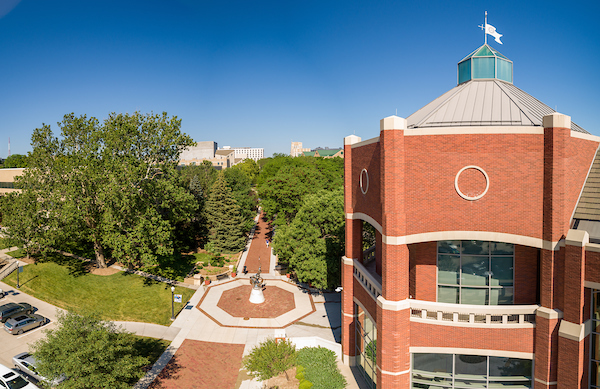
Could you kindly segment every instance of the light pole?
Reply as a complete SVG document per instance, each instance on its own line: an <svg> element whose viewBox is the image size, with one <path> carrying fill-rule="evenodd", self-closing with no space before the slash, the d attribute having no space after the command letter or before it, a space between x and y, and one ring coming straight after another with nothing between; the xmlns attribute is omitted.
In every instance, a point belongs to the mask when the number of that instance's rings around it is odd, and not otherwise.
<svg viewBox="0 0 600 389"><path fill-rule="evenodd" d="M171 286L172 298L171 297L172 309L172 313L171 320L173 321L175 320L174 313L174 295L175 287L173 286Z"/></svg>

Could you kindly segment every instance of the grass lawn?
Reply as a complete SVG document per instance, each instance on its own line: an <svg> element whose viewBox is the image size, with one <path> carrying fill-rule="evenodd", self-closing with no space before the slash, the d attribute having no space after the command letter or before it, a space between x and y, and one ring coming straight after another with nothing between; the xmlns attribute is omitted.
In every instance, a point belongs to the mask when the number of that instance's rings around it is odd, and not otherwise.
<svg viewBox="0 0 600 389"><path fill-rule="evenodd" d="M22 258L26 256L26 254L25 250L21 249L19 249L5 253L8 255L14 258L18 258L16 259Z"/></svg>
<svg viewBox="0 0 600 389"><path fill-rule="evenodd" d="M70 259L66 258L65 262L69 261L71 266L48 261L22 267L23 271L20 275L21 291L66 310L84 310L96 312L104 319L110 320L146 322L167 325L171 324L171 291L169 285L157 282L135 275L122 272L107 276L100 276L87 273L76 268ZM182 294L182 302L188 301L195 291L177 286L174 294ZM17 274L13 272L9 277L2 281L15 287ZM175 303L176 313L183 308L184 303Z"/></svg>

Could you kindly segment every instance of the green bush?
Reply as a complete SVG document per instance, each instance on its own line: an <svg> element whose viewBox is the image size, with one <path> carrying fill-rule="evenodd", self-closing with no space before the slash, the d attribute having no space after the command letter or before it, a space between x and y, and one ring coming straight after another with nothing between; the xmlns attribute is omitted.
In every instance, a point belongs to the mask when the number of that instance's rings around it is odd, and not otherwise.
<svg viewBox="0 0 600 389"><path fill-rule="evenodd" d="M302 380L301 380L299 385L299 389L309 389L313 387L313 384L309 381L304 379Z"/></svg>
<svg viewBox="0 0 600 389"><path fill-rule="evenodd" d="M321 347L308 347L298 351L297 363L305 369L303 372L304 379L314 385L314 389L342 389L346 387L347 383L337 366L336 356L334 352L328 349ZM311 386L306 387L310 388Z"/></svg>
<svg viewBox="0 0 600 389"><path fill-rule="evenodd" d="M294 345L291 341L286 339L277 341L273 338L268 338L258 346L254 348L249 355L244 358L243 363L244 368L250 372L254 376L263 381L273 377L295 366L297 353Z"/></svg>

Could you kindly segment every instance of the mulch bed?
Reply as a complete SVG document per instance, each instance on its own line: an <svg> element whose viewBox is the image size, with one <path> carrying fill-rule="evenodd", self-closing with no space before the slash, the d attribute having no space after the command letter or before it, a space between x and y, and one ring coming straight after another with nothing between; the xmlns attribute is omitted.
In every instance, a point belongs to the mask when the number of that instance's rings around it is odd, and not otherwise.
<svg viewBox="0 0 600 389"><path fill-rule="evenodd" d="M197 341L186 339L171 360L148 389L203 389L207 388L216 389L234 389L241 365L244 344L229 344Z"/></svg>

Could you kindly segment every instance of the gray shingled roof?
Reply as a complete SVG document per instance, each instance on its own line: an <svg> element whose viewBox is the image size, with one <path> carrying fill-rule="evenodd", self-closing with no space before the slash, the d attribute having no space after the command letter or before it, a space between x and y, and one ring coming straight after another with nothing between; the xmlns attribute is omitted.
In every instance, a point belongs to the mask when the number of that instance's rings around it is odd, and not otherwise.
<svg viewBox="0 0 600 389"><path fill-rule="evenodd" d="M553 109L516 87L512 84L494 79L488 80L472 80L457 86L431 102L408 117L408 128L476 126L542 126L542 120L544 116L555 112ZM575 131L590 134L572 121L571 129Z"/></svg>
<svg viewBox="0 0 600 389"><path fill-rule="evenodd" d="M592 166L587 179L580 199L577 205L573 218L576 219L600 221L600 154L597 152Z"/></svg>

